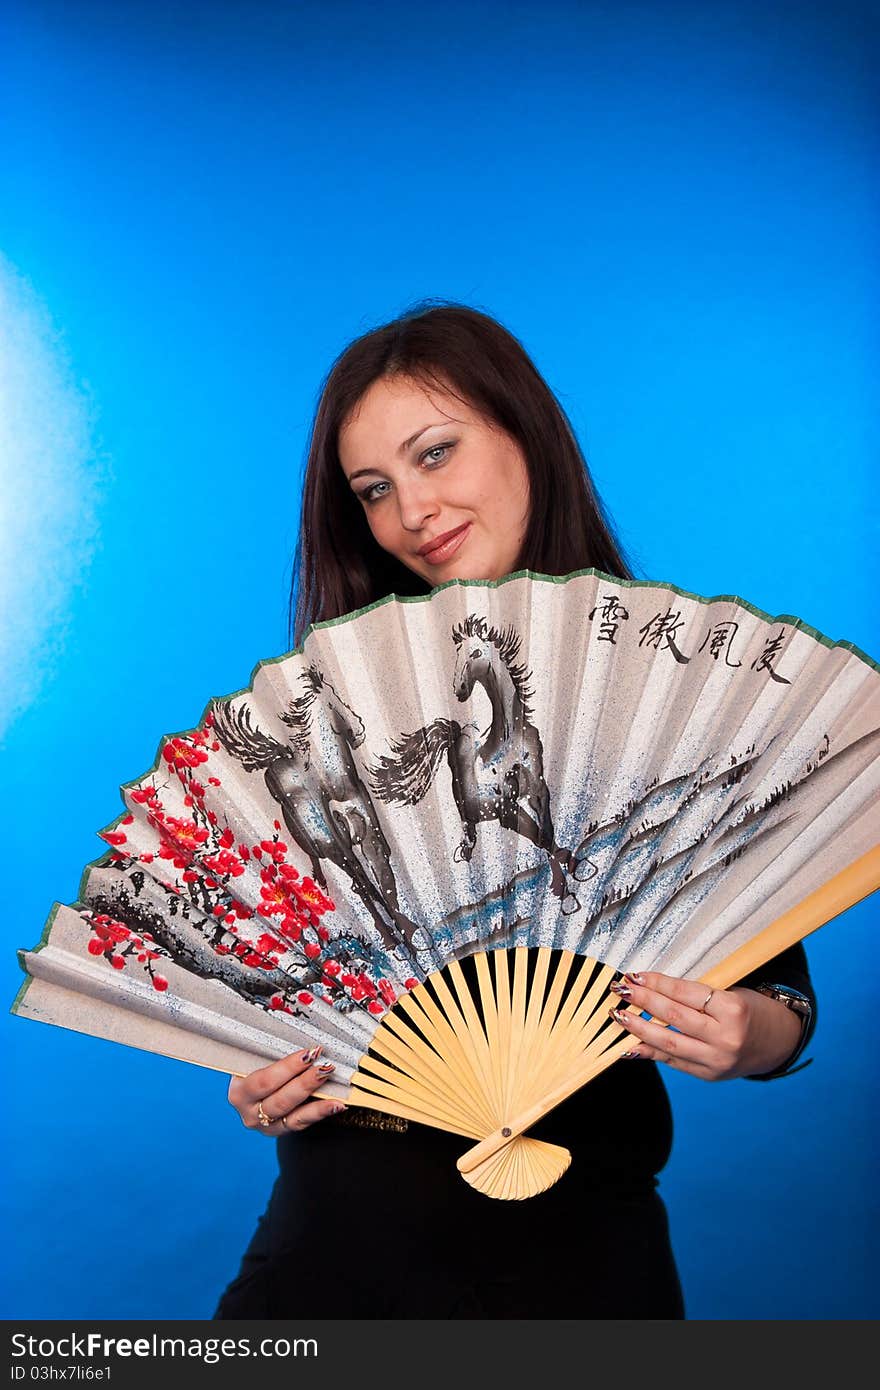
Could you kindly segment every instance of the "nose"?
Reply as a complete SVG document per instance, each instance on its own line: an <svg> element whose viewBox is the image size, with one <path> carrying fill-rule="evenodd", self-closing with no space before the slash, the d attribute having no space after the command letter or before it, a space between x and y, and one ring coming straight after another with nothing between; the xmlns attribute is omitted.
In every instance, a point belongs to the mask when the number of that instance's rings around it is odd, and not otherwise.
<svg viewBox="0 0 880 1390"><path fill-rule="evenodd" d="M405 530L417 531L423 528L427 520L436 515L440 508L433 491L432 481L428 476L408 478L404 483L399 483L397 489L397 500L401 523Z"/></svg>

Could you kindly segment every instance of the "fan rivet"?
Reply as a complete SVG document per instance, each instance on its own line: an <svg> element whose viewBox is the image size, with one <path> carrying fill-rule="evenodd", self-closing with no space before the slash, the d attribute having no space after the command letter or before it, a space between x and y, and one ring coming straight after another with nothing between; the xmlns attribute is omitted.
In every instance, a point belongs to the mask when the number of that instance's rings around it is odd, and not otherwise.
<svg viewBox="0 0 880 1390"><path fill-rule="evenodd" d="M512 1130L508 1127L504 1127L501 1131L502 1136L506 1138L511 1136Z"/></svg>

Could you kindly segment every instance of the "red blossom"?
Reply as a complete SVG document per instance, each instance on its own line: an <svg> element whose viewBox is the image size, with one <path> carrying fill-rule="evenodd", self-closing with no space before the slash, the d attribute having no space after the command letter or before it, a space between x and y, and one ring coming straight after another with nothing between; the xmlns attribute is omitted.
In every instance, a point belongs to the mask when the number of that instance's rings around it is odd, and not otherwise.
<svg viewBox="0 0 880 1390"><path fill-rule="evenodd" d="M118 955L110 956L110 962L113 967L117 969L123 969L125 966L125 962L124 958Z"/></svg>
<svg viewBox="0 0 880 1390"><path fill-rule="evenodd" d="M127 837L124 832L109 832L103 832L102 838L112 845L119 845L126 843Z"/></svg>
<svg viewBox="0 0 880 1390"><path fill-rule="evenodd" d="M264 953L281 952L285 950L284 944L268 933L267 932L260 935L256 944L258 950Z"/></svg>
<svg viewBox="0 0 880 1390"><path fill-rule="evenodd" d="M228 826L221 835L219 841L220 846L225 849L230 849L234 844L234 834Z"/></svg>
<svg viewBox="0 0 880 1390"><path fill-rule="evenodd" d="M121 824L128 825L132 824L134 820L134 815L130 813L125 816L121 819Z"/></svg>
<svg viewBox="0 0 880 1390"><path fill-rule="evenodd" d="M313 960L320 956L321 952L320 946L311 942L307 942L304 948L304 953L309 960Z"/></svg>
<svg viewBox="0 0 880 1390"><path fill-rule="evenodd" d="M155 974L152 979L153 988L160 992L164 992L168 987L168 981L163 975Z"/></svg>
<svg viewBox="0 0 880 1390"><path fill-rule="evenodd" d="M371 1014L380 1015L385 1011L383 1005L377 1001L371 1001L368 1006L368 1010Z"/></svg>
<svg viewBox="0 0 880 1390"><path fill-rule="evenodd" d="M415 977L411 977L404 981L404 989L411 990L418 986L419 982Z"/></svg>
<svg viewBox="0 0 880 1390"><path fill-rule="evenodd" d="M314 996L307 991L302 991L298 993L297 997L300 1003L304 1005L311 1005L314 1001Z"/></svg>
<svg viewBox="0 0 880 1390"><path fill-rule="evenodd" d="M93 938L89 940L87 948L89 953L96 956L103 955L107 948L107 944L99 938Z"/></svg>

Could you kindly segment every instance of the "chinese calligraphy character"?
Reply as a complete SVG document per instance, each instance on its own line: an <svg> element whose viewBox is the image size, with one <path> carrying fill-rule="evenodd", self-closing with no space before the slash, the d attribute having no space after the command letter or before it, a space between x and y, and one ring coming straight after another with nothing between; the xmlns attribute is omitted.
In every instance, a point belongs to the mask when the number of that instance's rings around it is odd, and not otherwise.
<svg viewBox="0 0 880 1390"><path fill-rule="evenodd" d="M699 649L701 653L709 641L709 654L717 661L723 650L726 665L732 667L738 667L742 665L741 661L734 662L729 659L731 652L731 644L739 625L736 621L726 620L717 624L708 630L705 638Z"/></svg>
<svg viewBox="0 0 880 1390"><path fill-rule="evenodd" d="M790 684L791 682L774 671L771 660L777 655L785 637L785 628L783 627L777 637L768 637L762 655L751 663L751 669L759 673L763 670L767 670L771 678L780 683Z"/></svg>
<svg viewBox="0 0 880 1390"><path fill-rule="evenodd" d="M642 635L639 645L653 645L655 650L670 649L676 661L682 664L689 662L690 658L685 656L679 649L674 639L678 630L685 623L677 610L674 614L668 609L665 616L659 613L639 630ZM661 649L660 644L664 638L667 646Z"/></svg>
<svg viewBox="0 0 880 1390"><path fill-rule="evenodd" d="M600 612L600 627L598 640L604 640L616 645L616 634L621 622L629 618L628 612L615 595L607 595L603 597L601 606L597 605L588 615L591 622L596 614Z"/></svg>

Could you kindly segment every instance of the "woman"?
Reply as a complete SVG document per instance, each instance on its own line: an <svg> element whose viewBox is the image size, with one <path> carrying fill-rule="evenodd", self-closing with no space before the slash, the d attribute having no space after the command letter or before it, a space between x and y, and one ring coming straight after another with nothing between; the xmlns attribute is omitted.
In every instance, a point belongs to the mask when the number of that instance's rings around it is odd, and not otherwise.
<svg viewBox="0 0 880 1390"><path fill-rule="evenodd" d="M790 1070L814 1026L805 952L798 944L734 989L710 992L698 983L654 973L626 977L617 988L622 998L675 1026L675 1032L634 1015L619 1015L633 1036L626 1062L612 1067L549 1114L530 1133L569 1147L575 1160L563 1179L538 1197L519 1203L493 1201L473 1191L455 1171L461 1138L310 1097L332 1071L333 1059L300 1052L231 1082L228 1096L246 1126L278 1139L280 1175L237 1276L222 1296L215 1317L530 1318L682 1318L683 1300L656 1180L672 1147L671 1115L657 1061L709 1081L743 1076L766 1080ZM326 379L315 419L305 481L296 573L295 644L310 623L340 616L392 593L419 594L452 579L496 579L520 568L558 575L589 567L631 578L564 412L517 340L496 321L466 306L433 303L360 337L340 356Z"/></svg>

